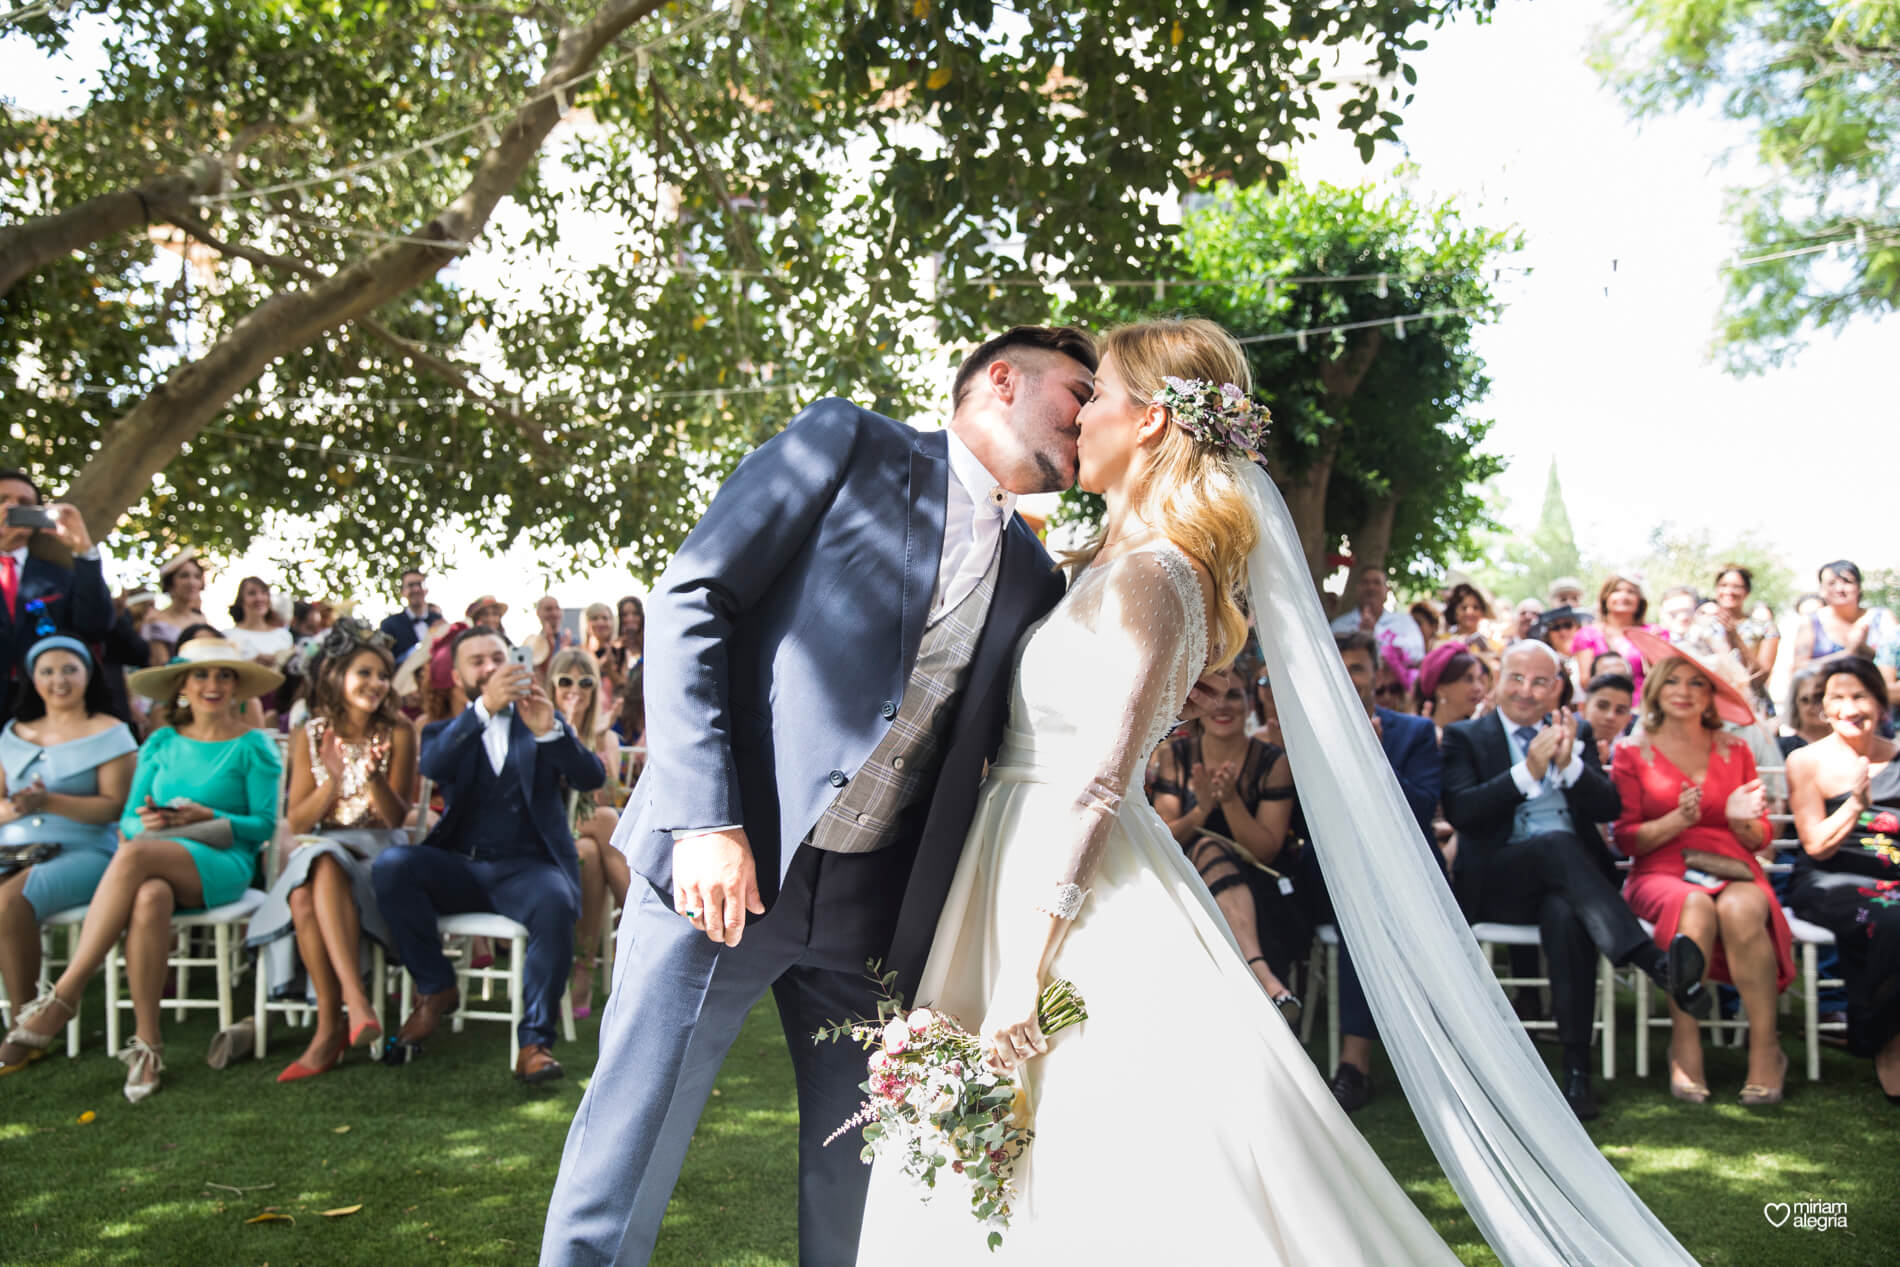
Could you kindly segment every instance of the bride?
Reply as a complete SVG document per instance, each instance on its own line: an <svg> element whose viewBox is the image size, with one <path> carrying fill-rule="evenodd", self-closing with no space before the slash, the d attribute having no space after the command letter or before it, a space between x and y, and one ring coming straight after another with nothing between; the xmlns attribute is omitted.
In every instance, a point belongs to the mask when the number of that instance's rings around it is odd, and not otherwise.
<svg viewBox="0 0 1900 1267"><path fill-rule="evenodd" d="M1018 1197L996 1261L1186 1261L1217 1252L1267 1264L1453 1264L1458 1262L1346 1117L1232 941L1220 912L1140 788L1143 766L1202 671L1228 663L1247 633L1237 595L1249 586L1295 772L1329 885L1392 1058L1431 1143L1486 1237L1506 1263L1655 1264L1693 1262L1595 1151L1517 1026L1443 884L1410 839L1412 820L1333 650L1284 503L1244 450L1260 448L1266 412L1244 400L1250 381L1243 353L1227 331L1203 319L1126 326L1106 336L1094 396L1079 415L1080 486L1106 496L1103 534L1075 558L1068 595L1021 643L1004 741L987 777L917 997L979 1026L996 1066L1015 1071L1034 1109L1036 1139L1017 1169ZM893 1165L874 1171L858 1261L992 1262L982 1227L953 1188L929 1200ZM1087 1001L1087 1022L1046 1038L1034 1018L1040 988L1055 975L1073 980ZM1207 1095L1203 1070L1223 1070L1217 1095Z"/></svg>

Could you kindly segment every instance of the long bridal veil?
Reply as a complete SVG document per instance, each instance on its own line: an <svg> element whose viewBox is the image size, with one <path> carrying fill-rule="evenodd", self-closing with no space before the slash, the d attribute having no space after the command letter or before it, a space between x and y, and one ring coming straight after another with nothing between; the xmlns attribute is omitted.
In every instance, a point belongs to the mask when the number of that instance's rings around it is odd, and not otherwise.
<svg viewBox="0 0 1900 1267"><path fill-rule="evenodd" d="M1435 1155L1492 1249L1509 1266L1654 1267L1695 1262L1609 1165L1565 1102L1501 992L1449 889L1416 838L1417 827L1341 664L1283 498L1263 469L1242 459L1242 478L1253 500L1261 537L1249 560L1250 595L1296 786L1345 943L1349 945L1390 1059Z"/></svg>

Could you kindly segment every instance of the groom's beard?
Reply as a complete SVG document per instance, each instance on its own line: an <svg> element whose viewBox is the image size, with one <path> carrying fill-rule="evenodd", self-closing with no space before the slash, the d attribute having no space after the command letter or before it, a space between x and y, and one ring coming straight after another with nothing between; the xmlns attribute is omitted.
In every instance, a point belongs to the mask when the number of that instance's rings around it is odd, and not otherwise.
<svg viewBox="0 0 1900 1267"><path fill-rule="evenodd" d="M1046 454L1038 452L1035 457L1039 478L1036 492L1064 492L1071 488L1074 482L1072 478L1066 478Z"/></svg>

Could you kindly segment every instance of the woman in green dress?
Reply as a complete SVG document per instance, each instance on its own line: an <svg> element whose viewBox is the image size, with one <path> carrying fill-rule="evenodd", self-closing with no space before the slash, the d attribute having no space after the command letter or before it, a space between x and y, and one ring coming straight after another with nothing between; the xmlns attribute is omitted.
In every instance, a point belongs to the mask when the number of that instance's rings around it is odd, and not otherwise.
<svg viewBox="0 0 1900 1267"><path fill-rule="evenodd" d="M213 908L234 901L250 885L260 849L273 835L281 759L271 734L253 728L238 705L281 686L281 675L260 665L221 637L200 637L184 644L171 664L134 673L128 683L133 692L158 701L152 712L156 727L141 750L120 827L124 838L93 895L74 956L52 990L21 1013L16 1029L34 1037L55 1032L70 1020L86 983L123 933L128 987L136 1017L136 1035L119 1056L129 1065L124 1095L135 1104L155 1092L162 1067L161 1002L175 911Z"/></svg>

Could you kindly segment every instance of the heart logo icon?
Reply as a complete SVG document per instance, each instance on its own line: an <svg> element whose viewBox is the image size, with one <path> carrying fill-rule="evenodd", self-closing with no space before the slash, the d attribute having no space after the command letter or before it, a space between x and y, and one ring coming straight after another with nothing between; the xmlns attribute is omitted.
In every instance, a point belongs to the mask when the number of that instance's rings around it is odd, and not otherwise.
<svg viewBox="0 0 1900 1267"><path fill-rule="evenodd" d="M1782 1227L1788 1220L1791 1214L1791 1206L1786 1203L1769 1203L1764 1205L1763 1211L1764 1216L1770 1224L1777 1228Z"/></svg>

